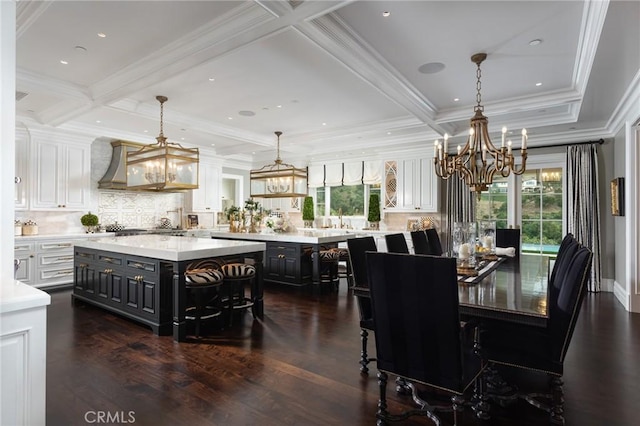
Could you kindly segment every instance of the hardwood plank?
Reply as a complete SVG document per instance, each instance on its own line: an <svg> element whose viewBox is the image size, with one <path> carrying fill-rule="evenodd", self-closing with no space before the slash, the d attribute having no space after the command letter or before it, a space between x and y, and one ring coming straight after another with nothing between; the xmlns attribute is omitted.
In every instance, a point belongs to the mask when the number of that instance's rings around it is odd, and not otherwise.
<svg viewBox="0 0 640 426"><path fill-rule="evenodd" d="M378 394L375 364L367 376L359 373L360 344L357 305L343 282L339 293L313 295L303 289L268 284L265 290L265 320L255 322L248 313L232 329L212 332L204 338L178 344L169 336L156 336L148 329L126 319L88 305L70 305L70 290L54 292L48 314L47 387L47 424L52 425L85 425L85 415L88 411L134 412L135 424L148 425L374 425ZM565 413L568 425L597 426L608 424L623 426L635 424L640 378L640 315L627 313L610 293L587 295L565 364ZM519 402L507 408L492 407L492 420L487 423L479 422L469 410L463 414L460 425L548 425L547 414ZM390 384L388 390L390 410L396 410L412 406L409 397L397 395ZM426 419L416 418L402 424L433 424ZM373 356L375 334L371 333L369 347ZM530 383L544 381L544 377L532 375ZM444 415L442 419L451 423L452 417Z"/></svg>

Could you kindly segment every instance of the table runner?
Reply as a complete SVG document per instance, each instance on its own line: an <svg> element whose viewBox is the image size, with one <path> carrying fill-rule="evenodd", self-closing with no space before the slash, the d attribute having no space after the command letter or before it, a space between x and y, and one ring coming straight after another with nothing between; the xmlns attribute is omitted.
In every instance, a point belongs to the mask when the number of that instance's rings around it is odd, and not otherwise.
<svg viewBox="0 0 640 426"><path fill-rule="evenodd" d="M458 282L465 284L475 284L479 282L487 275L496 269L506 258L500 256L497 260L488 262L478 271L478 275L474 276L458 275Z"/></svg>

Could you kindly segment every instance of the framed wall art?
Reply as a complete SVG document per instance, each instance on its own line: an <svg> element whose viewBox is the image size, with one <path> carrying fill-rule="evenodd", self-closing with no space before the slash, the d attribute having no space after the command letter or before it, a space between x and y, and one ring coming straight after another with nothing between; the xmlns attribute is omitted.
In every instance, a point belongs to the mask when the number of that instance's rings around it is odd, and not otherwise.
<svg viewBox="0 0 640 426"><path fill-rule="evenodd" d="M620 177L612 180L611 183L611 211L613 216L624 216L624 178Z"/></svg>

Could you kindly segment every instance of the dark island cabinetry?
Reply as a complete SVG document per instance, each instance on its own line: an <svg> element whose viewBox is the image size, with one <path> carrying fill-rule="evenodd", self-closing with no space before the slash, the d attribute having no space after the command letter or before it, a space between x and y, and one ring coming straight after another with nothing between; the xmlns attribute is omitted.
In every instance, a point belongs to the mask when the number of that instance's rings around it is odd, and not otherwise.
<svg viewBox="0 0 640 426"><path fill-rule="evenodd" d="M97 305L150 326L156 334L168 334L171 330L171 285L161 286L161 282L171 283L172 270L170 266L156 259L106 252L85 248L76 248L74 255L74 299Z"/></svg>
<svg viewBox="0 0 640 426"><path fill-rule="evenodd" d="M266 242L265 269L265 280L288 284L301 285L307 284L311 282L312 274L312 262L311 257L312 247L300 243L282 242Z"/></svg>

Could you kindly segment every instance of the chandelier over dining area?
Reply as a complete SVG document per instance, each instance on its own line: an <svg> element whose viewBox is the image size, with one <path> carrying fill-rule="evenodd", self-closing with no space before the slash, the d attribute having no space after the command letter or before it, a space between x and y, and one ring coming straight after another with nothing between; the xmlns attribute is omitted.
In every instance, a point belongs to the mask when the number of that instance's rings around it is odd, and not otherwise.
<svg viewBox="0 0 640 426"><path fill-rule="evenodd" d="M276 131L277 141L277 156L275 161L271 164L263 166L262 168L250 171L250 196L253 198L284 198L303 197L307 195L307 186L308 176L306 168L296 168L295 166L283 162L280 157L280 141L281 131Z"/></svg>
<svg viewBox="0 0 640 426"><path fill-rule="evenodd" d="M511 140L506 140L507 128L503 126L500 148L496 147L492 142L489 135L487 117L483 114L484 108L481 101L481 70L480 65L487 57L486 53L477 53L470 58L477 66L477 104L474 108L475 113L470 122L469 136L464 147L457 146L457 154L448 155L448 134L445 134L443 143L436 139L434 146L434 162L436 175L446 180L457 173L459 178L464 180L471 190L477 193L478 197L493 183L493 178L496 173L503 177L507 177L511 172L518 176L525 172L527 153L526 147L527 141L526 129L522 129L522 142L520 152L520 166L515 165L514 148Z"/></svg>
<svg viewBox="0 0 640 426"><path fill-rule="evenodd" d="M160 134L156 137L157 143L144 146L138 150L127 152L126 162L127 172L127 189L140 190L169 191L176 191L194 189L198 189L199 157L199 148L185 148L176 143L168 142L163 133L163 105L169 99L164 96L155 96L160 103Z"/></svg>

